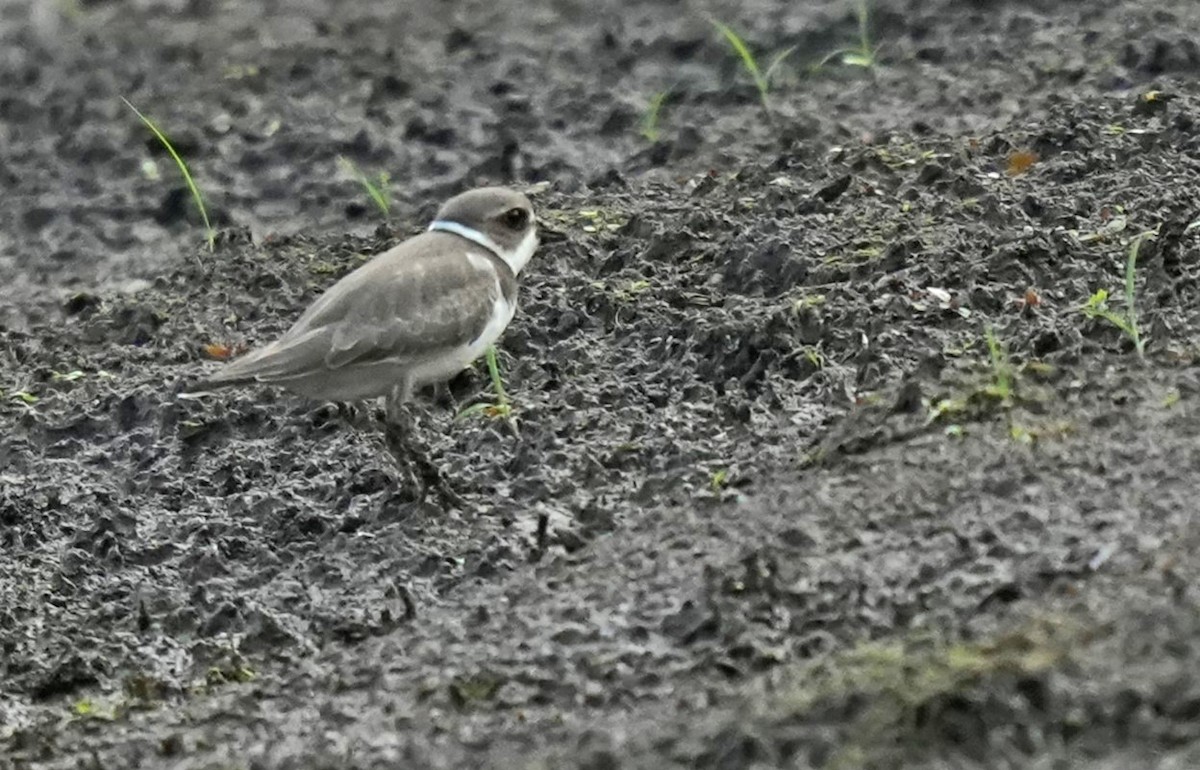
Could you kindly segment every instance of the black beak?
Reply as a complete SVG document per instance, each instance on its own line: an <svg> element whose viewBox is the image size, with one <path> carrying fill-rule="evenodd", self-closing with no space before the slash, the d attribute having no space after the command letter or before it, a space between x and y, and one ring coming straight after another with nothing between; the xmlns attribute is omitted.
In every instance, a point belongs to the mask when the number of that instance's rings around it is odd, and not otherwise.
<svg viewBox="0 0 1200 770"><path fill-rule="evenodd" d="M543 243L549 243L562 242L567 240L566 233L551 226L545 220L538 218L537 220L539 240Z"/></svg>

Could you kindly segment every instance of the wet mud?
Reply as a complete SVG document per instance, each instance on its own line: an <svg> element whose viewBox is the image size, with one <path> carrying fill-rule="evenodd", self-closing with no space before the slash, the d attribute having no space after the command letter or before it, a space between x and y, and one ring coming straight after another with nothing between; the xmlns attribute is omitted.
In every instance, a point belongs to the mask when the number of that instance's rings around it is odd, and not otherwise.
<svg viewBox="0 0 1200 770"><path fill-rule="evenodd" d="M1060 768L1193 767L1200 763L1200 638L1195 481L1199 468L1200 328L1200 59L1193 2L877 2L872 11L873 68L821 60L858 36L852 2L507 2L82 2L51 13L9 0L0 9L0 768L750 767ZM480 183L532 188L544 243L521 278L521 307L498 349L518 428L463 408L492 398L482 364L419 399L419 466L397 464L369 417L267 388L243 388L192 401L175 397L227 354L274 338L336 278L422 228L445 197ZM158 120L190 165L219 233L211 252L176 168L119 97ZM707 16L735 26L764 62L793 45L764 101ZM1142 352L1100 309L1126 320L1126 266L1137 247L1133 285ZM390 211L380 212L339 157L385 185Z"/></svg>

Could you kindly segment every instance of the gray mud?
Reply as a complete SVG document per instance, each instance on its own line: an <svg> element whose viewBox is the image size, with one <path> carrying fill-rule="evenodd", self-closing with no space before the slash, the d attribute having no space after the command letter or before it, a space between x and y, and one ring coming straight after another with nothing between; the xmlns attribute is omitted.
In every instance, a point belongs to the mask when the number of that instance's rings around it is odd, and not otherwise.
<svg viewBox="0 0 1200 770"><path fill-rule="evenodd" d="M1200 7L1191 2L878 2L874 17L878 67L811 66L856 35L849 3L511 2L82 2L52 30L14 1L0 5L0 761L1 768L1116 768L1200 766L1200 533L1194 520L1199 424L1200 192ZM537 183L548 238L523 277L521 308L500 349L521 435L486 417L454 420L455 410L487 396L483 367L423 397L421 443L464 504L419 498L374 431L350 424L337 409L259 387L183 402L173 394L213 366L205 347L261 344L283 330L319 291L375 253L419 231L443 198L472 185ZM704 15L730 22L764 55L797 44L771 97L771 115ZM1129 240L1157 228L1139 253L1136 287L1145 357L1117 329L1078 310L1100 288L1118 311ZM191 165L221 232L210 254L175 169L119 98L125 96L161 123ZM391 174L392 214L385 220L337 161ZM655 143L638 132L650 98L668 88Z"/></svg>

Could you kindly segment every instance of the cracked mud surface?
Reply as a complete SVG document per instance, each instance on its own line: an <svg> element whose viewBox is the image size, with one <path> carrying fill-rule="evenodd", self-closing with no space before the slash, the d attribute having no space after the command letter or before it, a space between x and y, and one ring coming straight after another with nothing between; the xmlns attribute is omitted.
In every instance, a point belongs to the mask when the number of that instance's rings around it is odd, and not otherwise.
<svg viewBox="0 0 1200 770"><path fill-rule="evenodd" d="M0 4L0 768L696 767L1187 768L1200 765L1200 637L1195 480L1200 467L1199 336L1200 96L1199 8L1189 2L878 2L878 67L809 66L856 36L848 2L581 3L85 2L57 25L31 23L28 3ZM260 344L282 331L317 293L366 258L420 230L443 198L475 183L538 184L535 204L551 232L522 278L521 308L500 349L520 428L454 412L487 394L482 366L422 400L420 443L465 504L418 501L367 422L263 387L181 402L173 394L214 365L204 347ZM771 118L704 14L732 23L763 56L796 45L771 96ZM189 162L221 232L210 254L173 167L118 96L157 119ZM1100 288L1119 311L1129 241L1154 229L1139 251L1136 287L1144 359L1117 329L1078 310ZM337 158L390 174L391 215L383 218ZM649 99L669 88L654 143L638 132Z"/></svg>

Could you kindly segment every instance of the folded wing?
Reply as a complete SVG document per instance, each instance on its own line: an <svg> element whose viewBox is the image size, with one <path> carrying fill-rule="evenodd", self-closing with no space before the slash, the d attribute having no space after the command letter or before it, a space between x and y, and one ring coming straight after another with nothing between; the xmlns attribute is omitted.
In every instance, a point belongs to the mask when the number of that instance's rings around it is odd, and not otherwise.
<svg viewBox="0 0 1200 770"><path fill-rule="evenodd" d="M416 239L379 256L332 286L281 339L230 364L209 383L216 384L256 380L266 382L284 380L386 360L401 365L418 362L475 341L485 328L501 291L494 261L468 248L431 258ZM433 232L421 238L444 237Z"/></svg>

